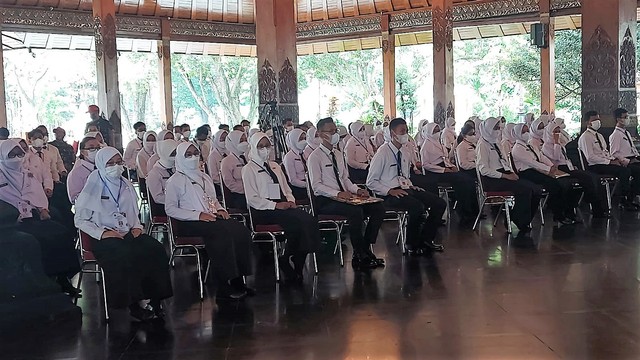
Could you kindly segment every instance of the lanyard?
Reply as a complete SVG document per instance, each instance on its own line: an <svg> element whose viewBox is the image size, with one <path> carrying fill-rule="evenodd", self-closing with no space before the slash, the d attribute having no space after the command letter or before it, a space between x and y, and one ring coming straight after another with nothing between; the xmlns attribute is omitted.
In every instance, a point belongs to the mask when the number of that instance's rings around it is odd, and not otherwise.
<svg viewBox="0 0 640 360"><path fill-rule="evenodd" d="M396 161L397 171L397 176L402 177L403 177L402 161L401 152L399 149L397 153L392 149L390 144L387 144L389 149L390 149Z"/></svg>
<svg viewBox="0 0 640 360"><path fill-rule="evenodd" d="M119 201L120 196L121 192L122 182L123 182L121 178L119 180L119 187L118 194L117 198L114 196L109 187L104 180L100 174L99 175L99 176L104 186L107 190L116 204L117 211L120 212Z"/></svg>

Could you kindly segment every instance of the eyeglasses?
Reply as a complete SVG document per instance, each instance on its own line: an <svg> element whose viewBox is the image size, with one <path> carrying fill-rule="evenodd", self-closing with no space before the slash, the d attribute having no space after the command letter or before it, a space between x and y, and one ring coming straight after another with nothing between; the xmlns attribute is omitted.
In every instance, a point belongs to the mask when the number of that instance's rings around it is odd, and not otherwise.
<svg viewBox="0 0 640 360"><path fill-rule="evenodd" d="M108 167L118 165L124 165L124 162L121 160L116 162L110 162L112 161L107 162L106 165Z"/></svg>

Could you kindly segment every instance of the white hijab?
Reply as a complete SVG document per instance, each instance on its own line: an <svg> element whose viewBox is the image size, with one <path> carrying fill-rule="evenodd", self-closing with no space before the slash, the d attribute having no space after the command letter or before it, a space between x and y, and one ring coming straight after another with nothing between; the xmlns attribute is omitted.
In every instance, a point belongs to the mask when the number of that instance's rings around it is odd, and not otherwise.
<svg viewBox="0 0 640 360"><path fill-rule="evenodd" d="M257 145L263 138L267 138L269 141L269 137L264 133L262 132L258 132L251 136L251 137L249 141L250 146L249 155L250 159L254 160L254 161L258 162L260 158L258 151Z"/></svg>
<svg viewBox="0 0 640 360"><path fill-rule="evenodd" d="M172 139L169 139L160 141L156 144L157 154L159 158L158 162L165 168L173 167L170 163L170 154L178 147L178 142Z"/></svg>
<svg viewBox="0 0 640 360"><path fill-rule="evenodd" d="M502 139L508 141L513 144L516 140L512 131L516 125L515 123L507 123L504 128L502 132Z"/></svg>
<svg viewBox="0 0 640 360"><path fill-rule="evenodd" d="M12 139L9 139L4 141L0 142L0 174L6 181L8 185L0 187L0 199L19 209L19 202L26 202L37 208L48 208L48 200L41 184L33 177L29 177L23 172L21 168L14 170L7 167L8 155L16 147L24 152L17 141Z"/></svg>
<svg viewBox="0 0 640 360"><path fill-rule="evenodd" d="M494 145L497 141L497 134L494 134L494 128L499 121L498 118L490 117L480 123L479 127L479 131L482 138L487 142Z"/></svg>
<svg viewBox="0 0 640 360"><path fill-rule="evenodd" d="M533 121L529 126L530 137L533 139L542 139L544 134L544 126L543 129L538 129L539 125L542 124L544 125L544 122L540 119L536 119L538 120Z"/></svg>
<svg viewBox="0 0 640 360"><path fill-rule="evenodd" d="M245 154L238 149L238 145L240 144L241 137L246 134L244 132L237 130L235 130L230 132L227 136L225 140L226 149L231 153L239 157L240 156Z"/></svg>
<svg viewBox="0 0 640 360"><path fill-rule="evenodd" d="M317 129L314 127L307 129L307 143L310 148L315 149L320 145L322 140L318 137L316 139Z"/></svg>
<svg viewBox="0 0 640 360"><path fill-rule="evenodd" d="M157 143L158 139L158 138L157 134L153 131L146 131L143 136L143 148L147 151L148 144L150 144L149 140L148 139L149 136L153 135L156 139L154 142L154 146L152 146L151 153L150 155L152 155L156 152L155 143Z"/></svg>
<svg viewBox="0 0 640 360"><path fill-rule="evenodd" d="M215 187L210 177L198 169L190 170L186 167L186 160L185 153L190 146L195 146L191 143L185 143L183 142L178 145L176 149L176 166L177 176L182 175L190 179L186 186L190 185L193 191L187 192L186 199L182 199L188 204L196 202L201 205L200 211L204 211L209 212L210 208L210 204L201 196L197 196L196 189L200 187L210 197L212 201L216 201ZM192 206L192 210L198 210L198 206ZM232 133L238 132L242 135L245 132L239 131L233 131Z"/></svg>
<svg viewBox="0 0 640 360"><path fill-rule="evenodd" d="M435 127L439 125L435 123L429 123L425 125L424 126L424 131L425 141L429 140L434 142L439 143L442 131L438 132L439 133L434 134Z"/></svg>
<svg viewBox="0 0 640 360"><path fill-rule="evenodd" d="M367 136L364 128L364 124L360 121L354 121L356 122L352 122L349 126L349 131L352 136L360 142L361 142L365 141Z"/></svg>
<svg viewBox="0 0 640 360"><path fill-rule="evenodd" d="M227 133L228 136L228 131L223 129L218 131L214 134L213 141L213 147L221 154L226 154L227 152L226 145L226 141L224 142L220 140L223 134Z"/></svg>
<svg viewBox="0 0 640 360"><path fill-rule="evenodd" d="M527 141L527 140L522 132L524 126L528 126L524 123L519 123L513 127L512 135L516 138L515 139L519 140L525 143L526 145ZM528 132L531 133L531 131Z"/></svg>
<svg viewBox="0 0 640 360"><path fill-rule="evenodd" d="M300 148L298 145L300 140L299 141L300 136L305 132L303 130L296 128L287 133L286 140L288 146L291 151L292 149L294 153L299 154L303 152L304 148L304 147Z"/></svg>

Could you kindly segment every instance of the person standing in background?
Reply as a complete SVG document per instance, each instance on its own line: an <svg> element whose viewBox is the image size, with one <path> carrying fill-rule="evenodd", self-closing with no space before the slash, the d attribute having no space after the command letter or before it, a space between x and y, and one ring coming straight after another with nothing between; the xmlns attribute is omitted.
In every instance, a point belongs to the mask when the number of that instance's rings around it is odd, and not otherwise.
<svg viewBox="0 0 640 360"><path fill-rule="evenodd" d="M71 171L75 162L75 151L71 145L64 141L66 134L66 132L62 127L58 127L52 130L55 136L55 140L48 143L57 148L59 152L64 166L67 172Z"/></svg>

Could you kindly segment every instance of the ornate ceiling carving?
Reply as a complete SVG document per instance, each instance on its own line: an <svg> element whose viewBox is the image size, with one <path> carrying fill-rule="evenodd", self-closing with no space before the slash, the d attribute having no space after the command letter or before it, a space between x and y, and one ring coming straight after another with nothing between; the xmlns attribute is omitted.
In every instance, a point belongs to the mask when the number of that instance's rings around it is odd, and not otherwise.
<svg viewBox="0 0 640 360"><path fill-rule="evenodd" d="M371 15L369 16L365 16L324 21L320 22L315 22L299 23L297 26L297 39L303 39L324 37L351 34L354 33L377 32L381 32L381 23L379 15Z"/></svg>
<svg viewBox="0 0 640 360"><path fill-rule="evenodd" d="M255 25L249 24L222 23L216 22L211 22L184 20L170 20L171 35L222 38L234 39L255 40Z"/></svg>

